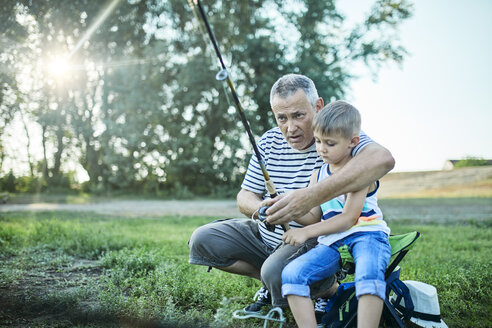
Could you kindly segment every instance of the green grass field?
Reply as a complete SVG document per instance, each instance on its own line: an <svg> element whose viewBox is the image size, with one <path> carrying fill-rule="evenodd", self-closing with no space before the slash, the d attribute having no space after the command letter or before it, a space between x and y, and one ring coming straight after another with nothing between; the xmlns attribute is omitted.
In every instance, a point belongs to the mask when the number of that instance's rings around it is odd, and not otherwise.
<svg viewBox="0 0 492 328"><path fill-rule="evenodd" d="M121 218L85 213L63 212L45 212L39 213L13 212L0 215L0 327L260 327L262 322L253 320L241 321L231 318L231 312L250 303L260 283L251 279L232 275L216 270L207 273L207 268L189 265L187 261L188 252L187 240L195 228L213 219L200 217ZM393 234L417 230L423 235L402 263L402 280L419 280L433 285L437 288L443 318L449 327L492 327L492 279L491 268L492 230L490 224L472 221L437 225L429 222L415 224L407 220L400 222L394 219L390 223ZM286 327L295 327L291 320Z"/></svg>

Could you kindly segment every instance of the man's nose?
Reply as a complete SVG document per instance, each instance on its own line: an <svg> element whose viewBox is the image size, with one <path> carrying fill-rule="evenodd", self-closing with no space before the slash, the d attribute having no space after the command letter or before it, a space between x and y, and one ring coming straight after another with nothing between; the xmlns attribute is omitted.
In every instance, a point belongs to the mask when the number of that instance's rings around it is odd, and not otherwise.
<svg viewBox="0 0 492 328"><path fill-rule="evenodd" d="M296 124L295 123L293 120L289 120L288 123L288 131L291 132L295 132L297 128Z"/></svg>

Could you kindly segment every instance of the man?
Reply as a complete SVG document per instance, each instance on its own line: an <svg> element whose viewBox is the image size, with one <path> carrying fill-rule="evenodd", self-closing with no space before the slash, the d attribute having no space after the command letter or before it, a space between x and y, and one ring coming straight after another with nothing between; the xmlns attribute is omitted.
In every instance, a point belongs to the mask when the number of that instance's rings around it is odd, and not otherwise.
<svg viewBox="0 0 492 328"><path fill-rule="evenodd" d="M270 95L270 103L278 126L268 131L260 138L258 145L268 172L278 192L282 195L273 200L268 197L261 171L256 158L252 155L247 172L237 197L238 209L248 217L255 216L260 207L274 204L267 212L269 216L268 221L274 224L287 223L294 228L303 227L293 220L299 218L313 207L341 194L352 191L359 190L380 178L394 167L394 161L389 151L374 142L361 132L359 144L355 147L347 170L340 171L334 179L327 179L306 191L312 172L323 164L316 152L311 124L315 114L324 107L323 99L319 97L314 82L305 76L294 74L282 76L273 86ZM315 240L299 246L280 244L283 231L277 224L274 231L269 231L265 224L242 218L216 221L196 229L189 241L190 251L189 263L209 266L228 272L251 277L262 281L265 287L258 290L258 300L244 309L250 312L259 312L261 307L270 303L274 306L287 306L287 301L281 297L281 273L284 266L291 260L314 246ZM334 279L317 288L325 288L333 283ZM317 289L311 294L319 294ZM334 185L330 184L330 180L334 180Z"/></svg>

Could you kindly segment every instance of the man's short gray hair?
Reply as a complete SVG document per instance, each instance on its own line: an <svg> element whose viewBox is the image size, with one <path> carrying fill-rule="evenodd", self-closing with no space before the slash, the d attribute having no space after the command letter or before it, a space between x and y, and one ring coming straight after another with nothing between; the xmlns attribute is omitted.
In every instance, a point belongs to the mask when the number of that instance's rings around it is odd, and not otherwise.
<svg viewBox="0 0 492 328"><path fill-rule="evenodd" d="M271 89L270 96L270 102L271 106L275 94L284 99L287 98L295 93L300 89L303 90L306 95L307 99L311 104L315 108L318 97L319 99L318 93L313 81L309 78L303 75L295 74L288 74L279 78L274 84Z"/></svg>

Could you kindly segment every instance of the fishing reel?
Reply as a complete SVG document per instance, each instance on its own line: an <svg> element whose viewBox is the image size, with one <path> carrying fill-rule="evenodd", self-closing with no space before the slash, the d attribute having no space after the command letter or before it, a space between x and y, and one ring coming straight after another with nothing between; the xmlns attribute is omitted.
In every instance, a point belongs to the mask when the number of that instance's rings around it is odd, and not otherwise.
<svg viewBox="0 0 492 328"><path fill-rule="evenodd" d="M258 211L257 216L259 221L263 222L268 231L272 232L275 231L276 225L272 224L270 224L267 220L266 222L267 216L266 212L269 207L270 206L262 206ZM283 224L281 226L284 231L286 231L286 229Z"/></svg>
<svg viewBox="0 0 492 328"><path fill-rule="evenodd" d="M270 206L262 206L258 211L257 215L259 220L263 222L266 220L267 216L266 212L269 207Z"/></svg>

